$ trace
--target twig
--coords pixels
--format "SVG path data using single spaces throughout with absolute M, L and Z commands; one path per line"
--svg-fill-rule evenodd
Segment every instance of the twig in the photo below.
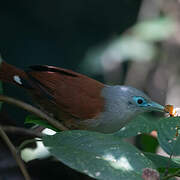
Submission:
M 162 180 L 167 180 L 173 177 L 178 176 L 180 175 L 180 170 L 177 170 L 177 171 L 169 175 L 163 177 Z
M 42 136 L 43 135 L 39 132 L 32 131 L 32 130 L 19 127 L 11 126 L 1 126 L 4 131 L 10 133 L 14 134 L 27 135 L 33 137 L 37 137 L 41 138 Z
M 173 146 L 171 153 L 169 157 L 169 160 L 171 160 L 173 156 L 175 148 L 177 141 L 176 142 Z M 170 167 L 170 162 L 169 165 L 166 167 L 163 177 L 168 177 L 168 171 Z M 169 176 L 171 176 L 170 174 Z
M 48 116 L 48 115 L 43 112 L 40 110 L 34 107 L 33 106 L 19 100 L 17 100 L 13 98 L 6 96 L 0 95 L 0 101 L 7 102 L 5 103 L 13 104 L 27 111 L 32 113 L 45 120 L 49 123 L 56 128 L 60 130 L 69 130 L 59 122 L 53 118 Z
M 11 152 L 19 167 L 20 168 L 23 175 L 25 179 L 26 180 L 31 180 L 31 179 L 25 167 L 25 165 L 21 159 L 18 155 L 16 151 L 16 149 L 13 144 L 12 144 L 10 140 L 0 125 L 0 135 L 4 141 L 7 145 Z

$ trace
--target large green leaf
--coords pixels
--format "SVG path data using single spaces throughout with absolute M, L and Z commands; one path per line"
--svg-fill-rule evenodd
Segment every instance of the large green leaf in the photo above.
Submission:
M 158 141 L 161 147 L 169 154 L 176 155 L 180 155 L 180 139 L 178 135 L 179 135 L 177 128 L 180 128 L 180 117 L 176 117 L 162 118 L 158 120 L 159 119 L 149 116 L 138 116 L 137 118 L 132 121 L 124 127 L 114 134 L 121 137 L 128 137 L 133 136 L 144 133 L 149 133 L 153 130 L 157 130 L 158 132 Z
M 155 167 L 151 161 L 147 158 L 137 149 L 132 145 L 124 141 L 118 137 L 113 135 L 103 134 L 95 132 L 82 131 L 78 130 L 79 131 L 66 131 L 56 134 L 52 136 L 44 136 L 43 141 L 44 145 L 48 148 L 52 155 L 53 155 L 62 162 L 70 167 L 97 179 L 110 180 L 115 180 L 119 179 L 126 180 L 138 180 L 142 179 L 141 176 L 143 168 L 153 168 Z
M 160 145 L 166 152 L 166 153 L 174 155 L 180 155 L 180 140 L 179 136 L 180 136 L 178 132 L 177 128 L 180 128 L 180 117 L 170 117 L 168 118 L 162 118 L 158 123 L 158 128 L 157 126 L 158 134 L 158 140 Z
M 121 129 L 116 133 L 114 134 L 121 137 L 127 137 L 134 136 L 144 133 L 150 133 L 151 131 L 156 129 L 157 123 L 157 118 L 146 114 L 147 115 L 143 115 L 139 116 L 133 120 Z

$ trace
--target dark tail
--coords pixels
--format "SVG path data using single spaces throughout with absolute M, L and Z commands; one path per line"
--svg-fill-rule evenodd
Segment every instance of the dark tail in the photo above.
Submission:
M 0 81 L 6 82 L 14 84 L 21 86 L 22 86 L 21 79 L 26 79 L 27 77 L 26 73 L 22 70 L 19 69 L 14 66 L 9 64 L 4 61 L 2 61 L 0 65 Z

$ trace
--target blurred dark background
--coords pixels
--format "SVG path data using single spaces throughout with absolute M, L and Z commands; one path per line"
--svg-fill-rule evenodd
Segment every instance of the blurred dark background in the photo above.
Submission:
M 64 0 L 45 1 L 37 0 L 21 1 L 23 0 L 12 1 L 8 0 L 1 2 L 0 11 L 0 20 L 1 24 L 0 33 L 1 40 L 0 44 L 2 57 L 7 61 L 21 67 L 27 66 L 33 64 L 50 64 L 64 67 L 72 69 L 76 69 L 78 65 L 83 59 L 86 52 L 89 48 L 108 39 L 117 34 L 119 34 L 135 23 L 140 5 L 141 1 L 122 0 L 120 1 L 116 0 L 108 1 L 97 1 L 93 0 L 89 1 L 80 0 L 76 1 Z
M 0 53 L 4 60 L 20 68 L 25 68 L 30 65 L 39 64 L 45 64 L 57 66 L 82 72 L 78 68 L 83 59 L 88 49 L 113 37 L 120 34 L 135 23 L 141 2 L 138 0 L 134 1 L 128 0 L 97 1 L 93 0 L 88 1 L 80 0 L 76 1 L 66 0 L 43 1 L 39 0 L 33 0 L 25 1 L 21 0 L 13 1 L 8 0 L 6 1 L 1 1 L 0 10 Z M 30 100 L 22 90 L 10 85 L 4 85 L 5 94 L 30 102 Z M 15 116 L 20 113 L 19 121 L 23 122 L 22 110 L 9 106 L 8 107 L 9 111 Z M 103 81 L 103 75 L 92 77 L 97 78 Z M 7 105 L 3 105 L 3 109 L 7 109 Z

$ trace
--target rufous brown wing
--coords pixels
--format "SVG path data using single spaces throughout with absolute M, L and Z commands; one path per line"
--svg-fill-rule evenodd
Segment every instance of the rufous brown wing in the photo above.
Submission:
M 53 113 L 59 120 L 61 120 L 71 128 L 71 123 L 75 128 L 76 124 L 76 119 L 81 121 L 89 119 L 95 119 L 103 111 L 104 107 L 104 99 L 101 94 L 104 84 L 101 83 L 84 75 L 68 70 L 61 68 L 50 66 L 40 66 L 42 65 L 35 66 L 31 66 L 28 71 L 25 72 L 16 68 L 13 66 L 3 62 L 0 67 L 0 80 L 7 81 L 16 84 L 13 79 L 16 74 L 21 78 L 22 87 L 26 88 L 33 96 L 35 100 L 44 109 L 49 113 Z

